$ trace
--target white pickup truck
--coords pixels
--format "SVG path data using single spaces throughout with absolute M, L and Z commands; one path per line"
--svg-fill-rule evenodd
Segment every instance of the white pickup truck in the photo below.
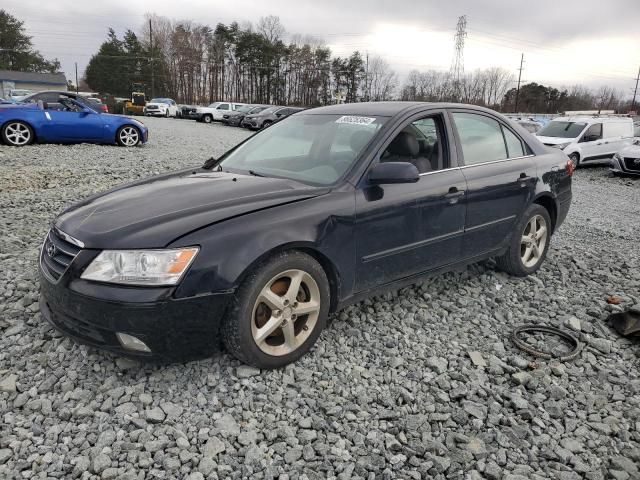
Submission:
M 239 107 L 245 105 L 244 103 L 222 102 L 215 102 L 206 107 L 198 107 L 192 117 L 201 122 L 210 123 L 214 121 L 221 121 L 224 114 L 230 111 L 234 111 Z

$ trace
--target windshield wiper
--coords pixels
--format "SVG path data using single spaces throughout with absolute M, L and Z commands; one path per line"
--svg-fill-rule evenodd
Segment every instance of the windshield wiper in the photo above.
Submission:
M 248 170 L 248 173 L 254 176 L 259 177 L 266 177 L 265 175 L 258 173 L 253 170 Z
M 203 167 L 203 168 L 207 169 L 211 169 L 216 163 L 218 160 L 218 159 L 212 156 L 204 162 Z

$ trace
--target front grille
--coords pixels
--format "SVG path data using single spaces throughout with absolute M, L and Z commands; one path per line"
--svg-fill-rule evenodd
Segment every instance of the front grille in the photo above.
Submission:
M 640 159 L 636 158 L 632 158 L 626 157 L 624 159 L 625 165 L 627 169 L 636 171 L 640 171 Z
M 48 234 L 44 242 L 40 256 L 41 263 L 43 272 L 53 281 L 58 281 L 67 269 L 81 249 L 81 248 L 68 241 L 54 229 L 51 229 Z

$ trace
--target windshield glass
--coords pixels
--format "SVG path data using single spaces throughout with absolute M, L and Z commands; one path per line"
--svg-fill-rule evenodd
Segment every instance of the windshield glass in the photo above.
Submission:
M 248 112 L 252 114 L 253 114 L 261 112 L 271 107 L 263 106 L 256 106 L 258 107 L 254 107 Z
M 586 123 L 579 122 L 559 121 L 552 121 L 539 131 L 537 135 L 541 136 L 563 138 L 574 138 L 578 137 L 585 127 Z
M 154 98 L 148 103 L 163 103 L 168 104 L 170 103 L 169 99 L 163 98 Z
M 242 172 L 248 172 L 258 175 L 288 178 L 314 184 L 327 185 L 334 183 L 351 167 L 358 155 L 386 122 L 387 118 L 333 115 L 307 115 L 292 116 L 274 125 L 253 137 L 228 154 L 219 164 L 220 169 Z
M 272 113 L 278 109 L 283 107 L 267 107 L 265 108 L 259 112 L 259 113 L 265 114 Z M 251 112 L 254 113 L 258 113 L 258 112 Z
M 29 90 L 12 90 L 11 93 L 11 95 L 15 96 L 19 96 L 26 95 L 30 94 L 32 92 Z
M 254 107 L 247 105 L 244 105 L 237 107 L 235 111 L 238 112 L 245 113 L 250 111 Z

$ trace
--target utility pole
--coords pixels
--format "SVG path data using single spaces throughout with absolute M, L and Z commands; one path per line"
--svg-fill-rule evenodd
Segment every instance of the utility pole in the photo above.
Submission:
M 368 74 L 369 70 L 369 55 L 367 50 L 366 55 L 366 59 L 365 80 L 365 86 L 366 92 L 365 97 L 365 101 L 368 102 L 370 101 L 370 93 L 369 78 Z
M 519 95 L 521 80 L 521 76 L 523 68 L 524 55 L 522 52 L 521 57 L 521 59 L 519 71 L 518 81 L 516 95 L 515 102 L 515 106 L 514 113 L 518 113 L 518 109 Z
M 631 110 L 634 111 L 635 107 L 636 97 L 638 89 L 638 86 L 640 78 L 640 68 L 639 66 L 638 74 L 636 78 L 636 83 L 634 91 L 634 93 L 631 106 Z
M 150 17 L 149 21 L 150 37 L 150 56 L 151 78 L 151 98 L 154 98 L 155 94 L 154 75 L 154 60 L 153 41 L 152 20 Z
M 76 93 L 80 92 L 79 91 L 78 77 L 78 73 L 77 62 L 75 62 L 75 77 Z

